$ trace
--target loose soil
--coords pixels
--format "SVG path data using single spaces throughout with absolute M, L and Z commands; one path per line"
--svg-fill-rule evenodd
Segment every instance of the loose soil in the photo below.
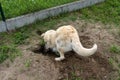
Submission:
M 87 57 L 83 57 L 78 55 L 74 52 L 72 51 L 65 54 L 66 59 L 60 62 L 56 62 L 54 59 L 54 58 L 59 56 L 55 53 L 49 50 L 50 51 L 45 51 L 44 49 L 44 45 L 40 45 L 39 43 L 41 39 L 39 35 L 41 34 L 41 31 L 37 31 L 37 34 L 33 37 L 25 41 L 30 43 L 23 45 L 21 45 L 17 48 L 20 49 L 22 53 L 22 56 L 16 58 L 15 61 L 12 62 L 8 60 L 7 59 L 4 63 L 0 64 L 0 80 L 116 80 L 119 76 L 117 72 L 118 71 L 116 67 L 110 63 L 108 59 L 115 55 L 109 52 L 109 48 L 111 44 L 120 44 L 118 41 L 119 38 L 115 38 L 112 33 L 110 33 L 108 29 L 105 29 L 106 25 L 105 25 L 98 23 L 91 23 L 80 20 L 76 20 L 75 22 L 69 21 L 71 22 L 64 23 L 64 22 L 57 25 L 56 26 L 67 24 L 70 24 L 74 26 L 78 31 L 80 38 L 81 42 L 85 48 L 91 48 L 95 42 L 98 46 L 98 49 L 96 53 L 94 55 Z

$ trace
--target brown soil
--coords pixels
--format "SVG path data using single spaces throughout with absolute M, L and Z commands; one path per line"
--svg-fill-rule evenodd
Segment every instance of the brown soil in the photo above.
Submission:
M 113 35 L 109 33 L 107 29 L 104 28 L 105 25 L 99 24 L 101 23 L 94 24 L 86 22 L 80 20 L 76 20 L 74 23 L 70 21 L 70 22 L 64 24 L 71 24 L 75 26 L 78 31 L 80 38 L 81 41 L 84 47 L 89 48 L 95 43 L 98 45 L 98 49 L 96 53 L 93 55 L 89 57 L 85 57 L 79 56 L 75 53 L 72 51 L 65 54 L 66 59 L 60 62 L 57 62 L 53 59 L 58 56 L 57 55 L 51 51 L 46 52 L 44 49 L 44 45 L 42 46 L 38 44 L 41 38 L 38 36 L 41 34 L 41 30 L 40 33 L 38 30 L 37 33 L 40 34 L 33 37 L 28 39 L 29 44 L 23 45 L 22 45 L 18 47 L 21 51 L 23 53 L 21 57 L 17 57 L 14 62 L 11 62 L 8 60 L 1 64 L 0 65 L 0 80 L 116 80 L 118 76 L 117 69 L 109 63 L 108 59 L 112 56 L 113 56 L 108 50 L 110 45 L 114 43 L 115 44 L 119 44 L 113 36 Z M 61 25 L 62 24 L 58 24 L 57 26 Z

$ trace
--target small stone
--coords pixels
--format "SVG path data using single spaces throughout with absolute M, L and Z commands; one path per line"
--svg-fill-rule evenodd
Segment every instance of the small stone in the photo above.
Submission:
M 104 78 L 107 78 L 107 76 L 104 76 Z
M 105 71 L 105 68 L 101 68 L 101 71 Z
M 64 77 L 62 75 L 58 77 L 58 80 L 63 80 Z

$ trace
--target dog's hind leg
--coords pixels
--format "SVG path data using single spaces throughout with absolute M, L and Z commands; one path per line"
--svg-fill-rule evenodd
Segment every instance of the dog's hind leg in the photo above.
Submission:
M 64 59 L 65 59 L 64 52 L 61 47 L 60 49 L 59 47 L 58 51 L 60 55 L 60 57 L 54 59 L 57 61 L 60 61 Z

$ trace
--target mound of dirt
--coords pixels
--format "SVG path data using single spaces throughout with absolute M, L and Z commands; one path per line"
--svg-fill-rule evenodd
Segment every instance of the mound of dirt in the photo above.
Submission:
M 44 45 L 39 45 L 37 49 L 33 50 L 33 52 L 38 53 L 43 53 L 41 54 L 49 56 L 54 63 L 57 69 L 58 67 L 59 69 L 60 74 L 59 79 L 62 80 L 64 79 L 71 80 L 78 78 L 86 80 L 92 79 L 97 80 L 108 80 L 111 78 L 107 76 L 111 75 L 109 73 L 113 71 L 113 69 L 111 65 L 109 63 L 106 57 L 102 55 L 99 51 L 94 55 L 90 57 L 82 57 L 78 55 L 74 52 L 73 51 L 69 52 L 67 52 L 65 56 L 66 56 L 66 59 L 60 62 L 58 62 L 54 61 L 55 55 L 54 51 L 53 53 L 52 50 L 48 50 L 47 53 L 44 47 Z M 89 47 L 94 44 L 91 41 L 89 36 L 80 36 L 81 41 L 84 45 L 84 47 Z

